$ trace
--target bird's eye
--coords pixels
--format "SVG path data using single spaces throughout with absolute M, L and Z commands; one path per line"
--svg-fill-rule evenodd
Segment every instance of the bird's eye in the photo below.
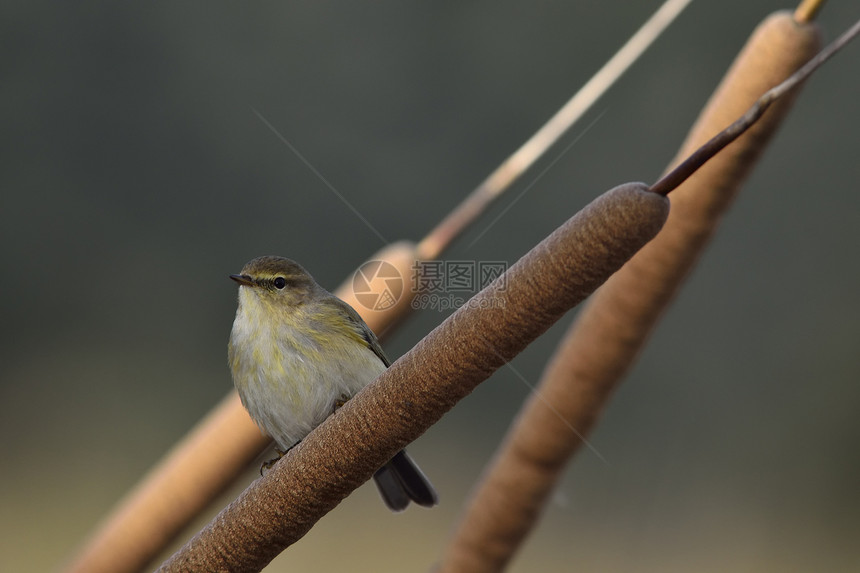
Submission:
M 274 286 L 279 290 L 283 289 L 286 285 L 286 281 L 284 277 L 276 277 L 273 282 Z

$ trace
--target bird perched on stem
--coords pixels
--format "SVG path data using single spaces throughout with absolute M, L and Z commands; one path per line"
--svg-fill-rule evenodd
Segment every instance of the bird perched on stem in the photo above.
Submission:
M 243 404 L 254 421 L 278 444 L 280 455 L 300 441 L 338 407 L 381 374 L 390 364 L 375 335 L 352 307 L 318 285 L 308 272 L 292 260 L 281 257 L 267 256 L 248 261 L 239 274 L 229 276 L 239 284 L 238 309 L 229 340 L 228 355 L 234 382 Z M 433 487 L 405 451 L 401 450 L 373 476 L 387 507 L 394 511 L 402 511 L 411 501 L 430 508 L 438 502 Z

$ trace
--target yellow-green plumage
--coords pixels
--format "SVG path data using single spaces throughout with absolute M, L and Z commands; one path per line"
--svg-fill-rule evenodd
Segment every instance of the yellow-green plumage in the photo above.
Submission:
M 293 261 L 280 257 L 260 257 L 247 263 L 239 275 L 230 275 L 239 285 L 239 303 L 229 342 L 228 357 L 235 385 L 244 405 L 255 422 L 285 450 L 293 446 L 332 413 L 337 402 L 351 397 L 385 370 L 390 365 L 375 336 L 352 307 L 320 287 L 304 269 Z M 404 509 L 410 500 L 426 506 L 436 505 L 436 497 L 432 487 L 403 451 L 374 476 L 386 503 L 394 510 Z

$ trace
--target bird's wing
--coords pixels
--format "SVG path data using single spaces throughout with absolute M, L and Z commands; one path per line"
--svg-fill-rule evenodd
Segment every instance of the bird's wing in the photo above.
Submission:
M 392 364 L 385 354 L 376 336 L 370 328 L 352 306 L 338 298 L 332 297 L 331 302 L 347 317 L 354 328 L 356 333 L 362 338 L 367 345 L 380 359 L 387 368 Z

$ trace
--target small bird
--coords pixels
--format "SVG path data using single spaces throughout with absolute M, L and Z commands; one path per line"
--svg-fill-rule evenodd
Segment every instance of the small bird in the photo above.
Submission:
M 243 404 L 252 418 L 278 445 L 280 455 L 299 442 L 338 407 L 381 374 L 390 364 L 373 332 L 352 307 L 320 286 L 305 269 L 289 258 L 266 256 L 250 260 L 240 272 L 229 277 L 239 284 L 238 307 L 228 346 L 228 356 L 234 382 Z M 401 450 L 373 476 L 385 504 L 393 511 L 402 511 L 412 502 L 425 507 L 433 507 L 438 501 L 435 490 L 405 451 Z

